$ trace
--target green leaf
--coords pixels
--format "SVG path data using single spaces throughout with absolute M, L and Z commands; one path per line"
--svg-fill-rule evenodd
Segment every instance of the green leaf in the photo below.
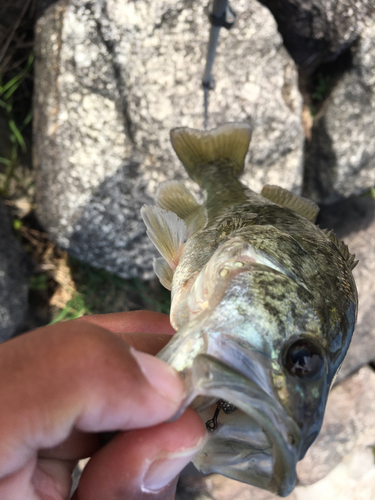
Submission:
M 33 110 L 32 107 L 24 120 L 22 124 L 21 130 L 31 121 L 33 114 Z
M 374 188 L 371 188 L 367 191 L 364 193 L 364 196 L 374 198 L 375 200 L 375 187 L 372 187 Z
M 4 94 L 10 89 L 12 89 L 15 84 L 21 80 L 24 75 L 24 71 L 21 71 L 19 74 L 14 77 L 1 88 L 1 93 Z M 17 86 L 18 87 L 19 83 Z M 6 99 L 5 95 L 4 96 Z
M 34 61 L 34 55 L 33 53 L 29 56 L 24 72 L 25 70 L 25 73 L 29 71 Z
M 32 290 L 43 291 L 47 289 L 47 275 L 45 274 L 41 274 L 33 276 L 32 277 L 30 281 L 30 289 Z M 22 221 L 18 221 L 20 222 L 22 227 Z M 13 220 L 13 226 L 14 224 L 15 220 L 14 222 Z
M 28 61 L 25 67 L 22 71 L 3 86 L 0 89 L 0 94 L 4 94 L 5 99 L 8 99 L 14 92 L 17 89 L 26 73 L 28 72 L 32 64 L 34 59 L 34 55 L 32 54 L 28 57 Z
M 8 167 L 12 166 L 11 165 L 11 160 L 8 159 L 3 157 L 0 157 L 0 163 L 2 163 L 6 165 Z
M 14 121 L 15 120 L 9 120 L 8 124 L 16 139 L 21 148 L 24 153 L 27 151 L 26 145 L 23 138 L 21 133 L 17 127 Z
M 23 79 L 20 79 L 14 83 L 8 91 L 4 93 L 4 99 L 7 100 L 11 97 L 18 88 L 22 82 Z
M 14 219 L 13 222 L 13 227 L 15 230 L 19 230 L 23 225 L 22 221 L 19 219 Z
M 65 321 L 69 320 L 76 319 L 86 314 L 90 314 L 89 310 L 85 304 L 84 298 L 80 293 L 75 293 L 73 297 L 67 302 L 64 308 L 60 312 L 49 324 L 54 324 L 61 321 Z

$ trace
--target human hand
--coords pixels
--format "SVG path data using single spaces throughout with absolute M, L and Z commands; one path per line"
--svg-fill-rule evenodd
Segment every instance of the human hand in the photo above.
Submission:
M 37 329 L 0 345 L 0 500 L 64 500 L 69 498 L 72 472 L 78 459 L 91 457 L 83 472 L 73 500 L 169 500 L 174 498 L 177 476 L 181 470 L 204 444 L 205 427 L 199 416 L 189 409 L 175 422 L 165 422 L 175 415 L 184 397 L 185 389 L 176 372 L 165 363 L 153 356 L 167 343 L 173 330 L 166 315 L 144 311 L 86 317 Z M 109 442 L 104 443 L 102 432 L 117 432 Z

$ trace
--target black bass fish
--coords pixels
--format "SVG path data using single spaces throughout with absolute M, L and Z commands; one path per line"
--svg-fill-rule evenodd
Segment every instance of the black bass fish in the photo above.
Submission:
M 189 175 L 203 190 L 205 201 L 201 206 L 183 185 L 173 180 L 160 186 L 156 196 L 157 206 L 143 206 L 142 213 L 149 237 L 163 257 L 154 260 L 154 269 L 162 284 L 172 291 L 171 322 L 177 333 L 159 355 L 181 373 L 189 390 L 182 412 L 191 404 L 206 424 L 210 438 L 193 463 L 204 473 L 216 472 L 284 496 L 292 491 L 296 478 L 296 464 L 304 455 L 319 433 L 330 387 L 349 347 L 357 316 L 357 292 L 352 271 L 356 264 L 346 245 L 331 232 L 322 231 L 314 222 L 319 209 L 314 203 L 275 186 L 265 186 L 259 195 L 239 182 L 251 136 L 250 126 L 232 122 L 206 132 L 181 127 L 171 131 L 171 143 Z

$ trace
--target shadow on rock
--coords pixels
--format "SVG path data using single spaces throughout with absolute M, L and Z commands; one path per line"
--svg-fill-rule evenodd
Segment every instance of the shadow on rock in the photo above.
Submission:
M 73 227 L 73 232 L 70 237 L 68 252 L 72 256 L 100 268 L 104 268 L 109 271 L 125 278 L 134 277 L 143 275 L 145 279 L 153 277 L 152 266 L 152 258 L 156 253 L 146 235 L 145 227 L 140 216 L 140 209 L 145 203 L 154 204 L 153 200 L 146 194 L 146 182 L 139 173 L 139 164 L 135 162 L 126 162 L 113 175 L 106 178 L 91 196 L 84 207 L 79 209 L 80 213 Z
M 28 288 L 32 267 L 31 263 L 20 243 L 12 232 L 11 220 L 6 207 L 0 197 L 0 342 L 7 340 L 16 334 L 23 330 L 22 324 L 27 314 L 28 306 Z
M 343 239 L 348 246 L 351 253 L 355 254 L 359 262 L 353 273 L 357 284 L 359 299 L 359 307 L 357 323 L 352 342 L 336 381 L 338 382 L 362 366 L 375 360 L 375 284 L 374 280 L 375 270 L 375 199 L 365 196 L 360 197 L 354 197 L 322 208 L 318 218 L 318 223 L 321 228 L 333 229 L 339 239 Z
M 303 196 L 310 198 L 317 202 L 330 196 L 334 191 L 335 180 L 337 173 L 337 160 L 332 141 L 327 129 L 325 117 L 323 117 L 315 123 L 311 130 L 311 139 L 305 141 L 304 148 L 304 166 L 303 191 Z M 324 168 L 320 167 L 324 164 Z
M 375 216 L 375 199 L 365 196 L 355 196 L 331 205 L 322 206 L 317 221 L 318 225 L 322 228 L 334 229 L 336 235 L 340 238 L 344 238 L 353 232 L 364 231 L 373 224 Z M 366 246 L 365 241 L 363 246 Z

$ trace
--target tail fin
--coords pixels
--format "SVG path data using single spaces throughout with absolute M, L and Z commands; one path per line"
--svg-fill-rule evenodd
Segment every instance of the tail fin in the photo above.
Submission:
M 201 131 L 184 127 L 176 128 L 171 131 L 171 141 L 177 155 L 185 167 L 190 177 L 199 184 L 201 183 L 202 173 L 206 166 L 215 164 L 232 169 L 236 177 L 240 176 L 243 170 L 245 157 L 248 149 L 251 137 L 251 128 L 248 124 L 242 123 L 228 123 L 210 131 Z

